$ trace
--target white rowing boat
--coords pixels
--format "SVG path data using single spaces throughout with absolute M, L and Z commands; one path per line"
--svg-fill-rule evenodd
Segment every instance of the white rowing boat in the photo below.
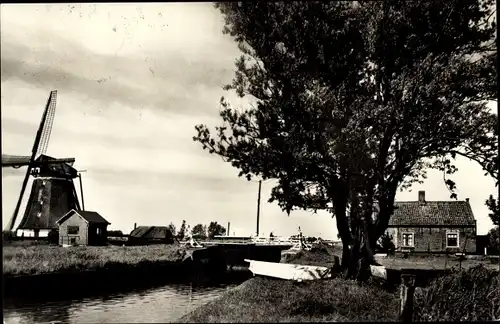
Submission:
M 326 267 L 294 264 L 282 263 L 277 263 L 260 261 L 245 259 L 245 261 L 250 263 L 249 269 L 254 275 L 258 275 L 296 281 L 315 280 L 331 278 L 332 274 L 331 269 Z

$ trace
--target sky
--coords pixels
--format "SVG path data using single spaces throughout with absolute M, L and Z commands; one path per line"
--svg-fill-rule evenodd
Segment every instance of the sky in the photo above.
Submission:
M 230 36 L 222 34 L 223 16 L 209 3 L 154 3 L 150 4 L 21 4 L 1 6 L 1 112 L 2 154 L 29 155 L 46 101 L 51 90 L 58 90 L 57 109 L 47 154 L 56 157 L 76 157 L 75 168 L 86 171 L 82 177 L 86 210 L 97 211 L 111 223 L 108 229 L 130 232 L 134 225 L 168 225 L 171 221 L 178 229 L 183 219 L 192 226 L 216 221 L 224 226 L 230 222 L 230 235 L 250 235 L 255 233 L 258 183 L 237 177 L 238 171 L 218 157 L 211 155 L 192 140 L 196 124 L 218 125 L 220 121 L 218 114 L 220 96 L 228 98 L 233 106 L 245 108 L 247 101 L 221 89 L 223 85 L 231 82 L 234 72 L 234 62 L 240 52 Z M 285 236 L 296 234 L 299 226 L 305 235 L 336 239 L 336 221 L 326 211 L 314 215 L 309 212 L 295 211 L 288 216 L 275 204 L 267 203 L 273 182 L 262 183 L 262 197 L 260 217 L 260 234 Z M 484 201 L 489 194 L 498 192 L 492 179 L 483 175 L 481 168 L 475 163 L 459 158 L 456 163 L 459 171 L 453 178 L 457 182 L 459 200 L 469 198 L 478 226 L 478 234 L 485 234 L 492 227 Z M 4 227 L 12 215 L 26 169 L 2 168 L 2 219 Z M 411 191 L 398 192 L 397 200 L 416 200 L 418 190 L 425 190 L 427 200 L 449 200 L 449 194 L 439 171 L 430 171 L 428 179 L 421 185 L 414 185 Z

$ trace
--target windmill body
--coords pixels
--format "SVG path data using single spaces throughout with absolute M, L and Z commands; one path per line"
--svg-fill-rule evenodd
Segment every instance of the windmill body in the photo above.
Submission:
M 26 237 L 43 237 L 47 236 L 51 229 L 57 228 L 56 221 L 72 209 L 80 210 L 75 188 L 73 180 L 78 176 L 77 170 L 67 163 L 48 164 L 42 162 L 55 161 L 59 160 L 42 154 L 35 162 L 35 168 L 32 169 L 31 174 L 34 178 L 26 209 L 23 217 L 16 231 L 17 236 Z
M 18 201 L 12 217 L 9 223 L 8 230 L 13 231 L 28 181 L 30 177 L 34 178 L 27 204 L 23 216 L 15 233 L 22 237 L 46 237 L 51 229 L 57 228 L 56 221 L 72 209 L 81 210 L 73 180 L 78 176 L 77 170 L 73 168 L 74 158 L 68 158 L 58 159 L 45 155 L 55 113 L 56 91 L 51 91 L 35 140 L 31 156 L 24 156 L 2 155 L 2 167 L 11 167 L 18 168 L 22 166 L 27 166 L 27 170 Z

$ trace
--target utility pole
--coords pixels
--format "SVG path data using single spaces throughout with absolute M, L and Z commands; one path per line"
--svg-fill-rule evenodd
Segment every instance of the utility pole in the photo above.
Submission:
M 262 180 L 259 180 L 258 198 L 257 205 L 257 225 L 256 230 L 257 238 L 259 235 L 259 224 L 260 212 L 260 208 L 261 190 L 261 184 Z
M 78 171 L 78 174 L 80 186 L 81 195 L 82 207 L 82 211 L 85 211 L 84 200 L 83 192 L 83 188 L 81 174 L 82 172 L 86 172 L 88 170 L 80 170 L 82 171 Z

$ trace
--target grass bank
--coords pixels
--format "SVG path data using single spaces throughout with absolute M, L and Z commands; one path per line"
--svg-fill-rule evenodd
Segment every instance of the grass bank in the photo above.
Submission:
M 479 265 L 481 265 L 492 270 L 498 270 L 499 268 L 498 261 L 489 259 L 488 257 L 468 258 L 460 262 L 456 256 L 434 256 L 410 256 L 407 258 L 396 257 L 392 256 L 386 257 L 375 257 L 376 261 L 387 268 L 399 270 L 403 268 L 424 269 L 444 269 L 459 268 L 466 269 L 473 268 Z
M 257 277 L 249 280 L 237 288 L 228 292 L 219 298 L 195 310 L 182 318 L 181 322 L 280 322 L 367 321 L 398 321 L 399 313 L 399 291 L 391 292 L 372 282 L 363 284 L 339 278 L 329 280 L 298 283 L 288 281 Z M 484 321 L 500 318 L 500 274 L 480 264 L 471 268 L 458 270 L 451 274 L 432 281 L 428 287 L 416 289 L 414 307 L 416 321 L 434 321 L 438 320 L 455 321 Z M 337 251 L 327 248 L 318 248 L 308 252 L 300 252 L 294 255 L 285 255 L 281 261 L 285 262 L 331 266 Z
M 335 247 L 324 245 L 319 245 L 319 244 L 312 247 L 311 251 L 299 251 L 295 253 L 291 254 L 283 254 L 281 261 L 282 263 L 301 264 L 319 266 L 332 267 L 335 263 L 335 257 L 340 258 L 342 251 L 342 247 Z
M 115 246 L 93 247 L 72 247 L 66 248 L 44 244 L 18 244 L 7 246 L 3 246 L 3 269 L 4 277 L 8 277 L 24 275 L 36 275 L 65 272 L 76 272 L 84 270 L 97 270 L 120 266 L 133 266 L 143 263 L 180 262 L 184 258 L 186 251 L 183 247 L 176 245 L 161 245 L 139 246 L 121 247 Z
M 428 287 L 416 289 L 414 303 L 415 319 L 419 321 L 485 321 L 500 320 L 500 272 L 489 269 L 482 265 L 479 265 L 472 268 L 455 272 L 432 281 Z
M 255 277 L 249 280 L 237 288 L 228 292 L 218 299 L 195 310 L 182 318 L 180 322 L 203 322 L 207 323 L 236 322 L 298 322 L 351 321 L 397 321 L 398 295 L 367 285 L 359 285 L 354 282 L 341 279 L 335 279 L 324 281 L 315 281 L 298 284 L 292 282 Z

